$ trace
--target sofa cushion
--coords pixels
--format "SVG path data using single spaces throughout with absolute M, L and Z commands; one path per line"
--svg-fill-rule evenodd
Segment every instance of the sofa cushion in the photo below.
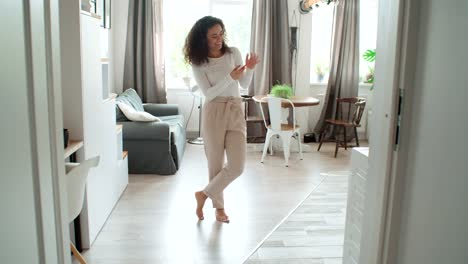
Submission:
M 185 147 L 186 137 L 184 123 L 185 125 L 184 115 L 173 115 L 169 116 L 160 116 L 161 121 L 169 125 L 171 145 L 172 152 L 171 153 L 174 159 L 177 169 L 178 169 L 184 153 Z
M 164 116 L 160 117 L 160 120 L 168 124 L 171 133 L 171 137 L 175 137 L 178 138 L 180 134 L 184 133 L 185 129 L 184 128 L 184 116 L 182 115 L 172 115 L 170 116 Z M 172 138 L 172 141 L 175 142 L 175 138 Z
M 137 111 L 144 111 L 143 105 L 142 101 L 137 93 L 134 89 L 130 88 L 129 88 L 119 95 L 116 99 L 116 103 L 123 103 L 124 103 L 133 108 Z M 130 120 L 121 112 L 120 108 L 116 105 L 116 118 L 117 122 L 122 122 Z
M 161 121 L 158 117 L 154 116 L 149 113 L 142 111 L 136 111 L 133 107 L 121 102 L 117 102 L 118 107 L 129 120 L 134 121 L 146 122 L 150 122 L 157 121 L 155 122 Z

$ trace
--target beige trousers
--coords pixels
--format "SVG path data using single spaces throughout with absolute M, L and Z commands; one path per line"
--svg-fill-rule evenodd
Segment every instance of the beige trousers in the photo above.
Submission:
M 245 162 L 246 144 L 246 123 L 241 102 L 241 98 L 231 97 L 217 97 L 211 101 L 204 104 L 203 113 L 203 123 L 202 123 L 205 153 L 208 161 L 209 179 L 209 184 L 205 187 L 203 191 L 212 201 L 214 208 L 220 209 L 224 208 L 223 190 L 243 172 Z M 228 163 L 224 164 L 226 154 L 227 162 Z

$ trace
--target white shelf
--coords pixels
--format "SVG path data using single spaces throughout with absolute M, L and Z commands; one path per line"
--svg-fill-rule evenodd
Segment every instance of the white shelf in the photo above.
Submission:
M 67 148 L 65 148 L 64 153 L 64 159 L 68 158 L 70 156 L 78 150 L 83 147 L 83 141 L 76 141 L 70 140 L 69 139 Z
M 120 160 L 125 159 L 128 153 L 125 151 L 123 151 L 123 141 L 122 137 L 123 125 L 121 124 L 117 124 L 116 128 L 116 132 L 117 150 L 117 160 Z
M 84 15 L 100 20 L 102 19 L 101 16 L 98 15 L 94 13 L 89 12 L 82 10 L 79 12 L 83 15 Z
M 121 124 L 117 124 L 116 127 L 116 134 L 122 133 L 123 125 Z
M 111 93 L 103 100 L 103 103 L 106 103 L 114 100 L 117 96 L 117 94 Z

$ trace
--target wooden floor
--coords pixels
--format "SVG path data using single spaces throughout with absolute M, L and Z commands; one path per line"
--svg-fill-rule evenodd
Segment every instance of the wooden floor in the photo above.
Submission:
M 303 264 L 307 263 L 314 264 L 342 264 L 347 196 L 347 188 L 350 171 L 331 171 L 323 174 L 325 177 L 322 183 L 313 190 L 311 194 L 304 202 L 300 204 L 296 210 L 268 236 L 262 244 L 249 258 L 246 264 Z
M 201 189 L 207 182 L 207 166 L 202 146 L 187 144 L 185 155 L 180 169 L 176 175 L 169 176 L 149 175 L 131 175 L 128 187 L 90 250 L 84 252 L 84 256 L 90 264 L 137 264 L 162 263 L 239 264 L 248 258 L 268 235 L 326 178 L 325 172 L 349 170 L 350 164 L 350 151 L 340 150 L 337 159 L 333 158 L 334 144 L 323 145 L 321 152 L 316 152 L 317 144 L 310 144 L 312 152 L 304 153 L 304 160 L 300 161 L 297 153 L 292 153 L 289 168 L 284 167 L 282 152 L 278 152 L 273 156 L 267 156 L 264 164 L 259 162 L 261 155 L 260 151 L 253 151 L 256 147 L 249 146 L 244 174 L 225 190 L 225 206 L 231 220 L 230 224 L 222 224 L 215 221 L 210 202 L 205 205 L 205 221 L 196 221 L 194 191 Z

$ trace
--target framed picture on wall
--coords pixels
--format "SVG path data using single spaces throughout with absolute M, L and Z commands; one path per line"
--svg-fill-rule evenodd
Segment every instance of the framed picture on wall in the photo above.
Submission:
M 81 10 L 84 11 L 91 13 L 97 14 L 97 10 L 96 1 L 98 0 L 80 0 L 81 6 Z
M 91 12 L 96 14 L 97 13 L 97 9 L 96 2 L 98 0 L 90 0 L 89 2 L 91 5 L 90 13 Z
M 103 27 L 109 29 L 111 28 L 111 0 L 100 0 L 103 1 L 104 9 L 103 16 Z
M 101 27 L 108 29 L 112 28 L 111 27 L 111 0 L 95 0 L 96 2 L 96 12 L 100 17 L 101 15 Z

